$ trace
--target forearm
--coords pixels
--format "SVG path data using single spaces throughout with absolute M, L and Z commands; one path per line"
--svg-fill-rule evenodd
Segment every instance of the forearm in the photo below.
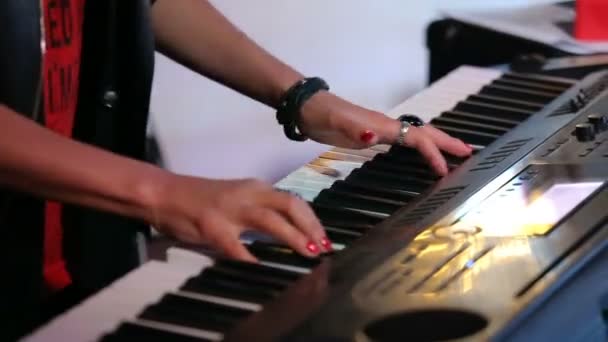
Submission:
M 235 27 L 206 0 L 157 0 L 152 9 L 152 21 L 159 51 L 189 68 L 270 106 L 276 107 L 282 94 L 302 76 L 301 74 L 272 56 Z
M 157 195 L 154 182 L 165 178 L 165 172 L 149 164 L 126 158 L 65 138 L 46 129 L 15 113 L 5 106 L 0 105 L 0 184 L 42 197 L 91 207 L 145 220 L 150 220 L 153 213 L 149 213 L 147 209 Z

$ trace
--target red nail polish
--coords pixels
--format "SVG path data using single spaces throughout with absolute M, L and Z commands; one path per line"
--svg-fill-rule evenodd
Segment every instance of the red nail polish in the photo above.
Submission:
M 360 136 L 360 140 L 364 142 L 365 143 L 371 143 L 375 136 L 375 133 L 369 130 L 365 130 Z
M 313 242 L 309 242 L 306 246 L 307 250 L 314 254 L 318 254 L 319 252 L 319 247 Z
M 326 237 L 324 237 L 321 239 L 321 243 L 324 248 L 329 251 L 332 251 L 333 249 L 331 241 Z

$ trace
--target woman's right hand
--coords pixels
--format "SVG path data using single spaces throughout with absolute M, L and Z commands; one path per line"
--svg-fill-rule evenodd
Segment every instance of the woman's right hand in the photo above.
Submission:
M 285 243 L 303 255 L 313 257 L 330 250 L 332 245 L 326 236 L 323 228 L 310 207 L 306 202 L 288 193 L 279 191 L 264 182 L 250 179 L 240 180 L 215 180 L 169 174 L 167 178 L 156 185 L 162 191 L 155 191 L 151 200 L 147 201 L 146 218 L 158 230 L 185 242 L 194 243 L 207 243 L 230 257 L 248 261 L 257 260 L 243 245 L 239 239 L 242 232 L 252 229 L 266 233 Z

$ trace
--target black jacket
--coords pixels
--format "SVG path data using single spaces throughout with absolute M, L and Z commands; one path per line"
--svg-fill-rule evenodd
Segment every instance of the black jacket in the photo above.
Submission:
M 145 131 L 154 63 L 154 41 L 149 18 L 149 0 L 87 0 L 84 20 L 79 97 L 73 135 L 75 139 L 137 159 L 144 158 Z M 0 189 L 0 270 L 2 274 L 0 284 L 0 336 L 23 329 L 35 315 L 42 299 L 43 200 L 7 189 Z M 135 237 L 136 231 L 146 231 L 146 226 L 141 222 L 75 206 L 66 206 L 64 217 L 64 256 L 75 284 L 91 292 L 99 289 L 136 266 L 138 261 Z M 40 105 L 41 51 L 40 0 L 1 0 L 0 8 L 0 103 L 41 123 Z M 23 148 L 44 148 L 23 140 Z M 107 97 L 108 91 L 114 91 L 118 97 Z

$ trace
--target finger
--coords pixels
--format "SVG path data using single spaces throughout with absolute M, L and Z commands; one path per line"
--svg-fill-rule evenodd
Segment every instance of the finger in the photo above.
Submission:
M 383 121 L 382 128 L 380 131 L 381 138 L 379 143 L 390 144 L 396 144 L 398 139 L 401 128 L 401 123 L 397 120 L 386 117 Z
M 287 193 L 275 191 L 269 198 L 267 205 L 269 207 L 279 211 L 292 224 L 299 230 L 308 237 L 311 241 L 321 245 L 325 245 L 322 240 L 327 238 L 323 227 L 313 211 L 305 201 Z
M 420 152 L 427 161 L 433 170 L 439 175 L 443 176 L 447 174 L 448 170 L 446 161 L 432 139 L 420 128 L 416 127 L 410 127 L 405 139 L 405 144 L 415 148 Z
M 313 257 L 317 257 L 320 251 L 320 247 L 313 241 L 289 222 L 279 213 L 270 209 L 264 208 L 258 208 L 247 211 L 247 221 L 250 226 L 264 232 L 268 233 L 277 239 L 285 243 L 302 255 Z
M 425 125 L 423 129 L 429 134 L 439 149 L 449 153 L 456 156 L 462 157 L 470 155 L 472 151 L 472 148 L 461 140 L 453 137 L 442 131 L 430 125 Z
M 207 216 L 199 227 L 201 233 L 211 245 L 217 248 L 227 256 L 231 258 L 249 262 L 257 262 L 257 259 L 247 250 L 239 239 L 241 228 L 227 220 L 217 216 Z
M 159 222 L 153 227 L 161 232 L 170 236 L 180 241 L 188 243 L 198 244 L 202 242 L 202 238 L 200 233 L 195 225 L 190 222 L 186 220 L 177 219 L 173 219 L 164 223 Z

